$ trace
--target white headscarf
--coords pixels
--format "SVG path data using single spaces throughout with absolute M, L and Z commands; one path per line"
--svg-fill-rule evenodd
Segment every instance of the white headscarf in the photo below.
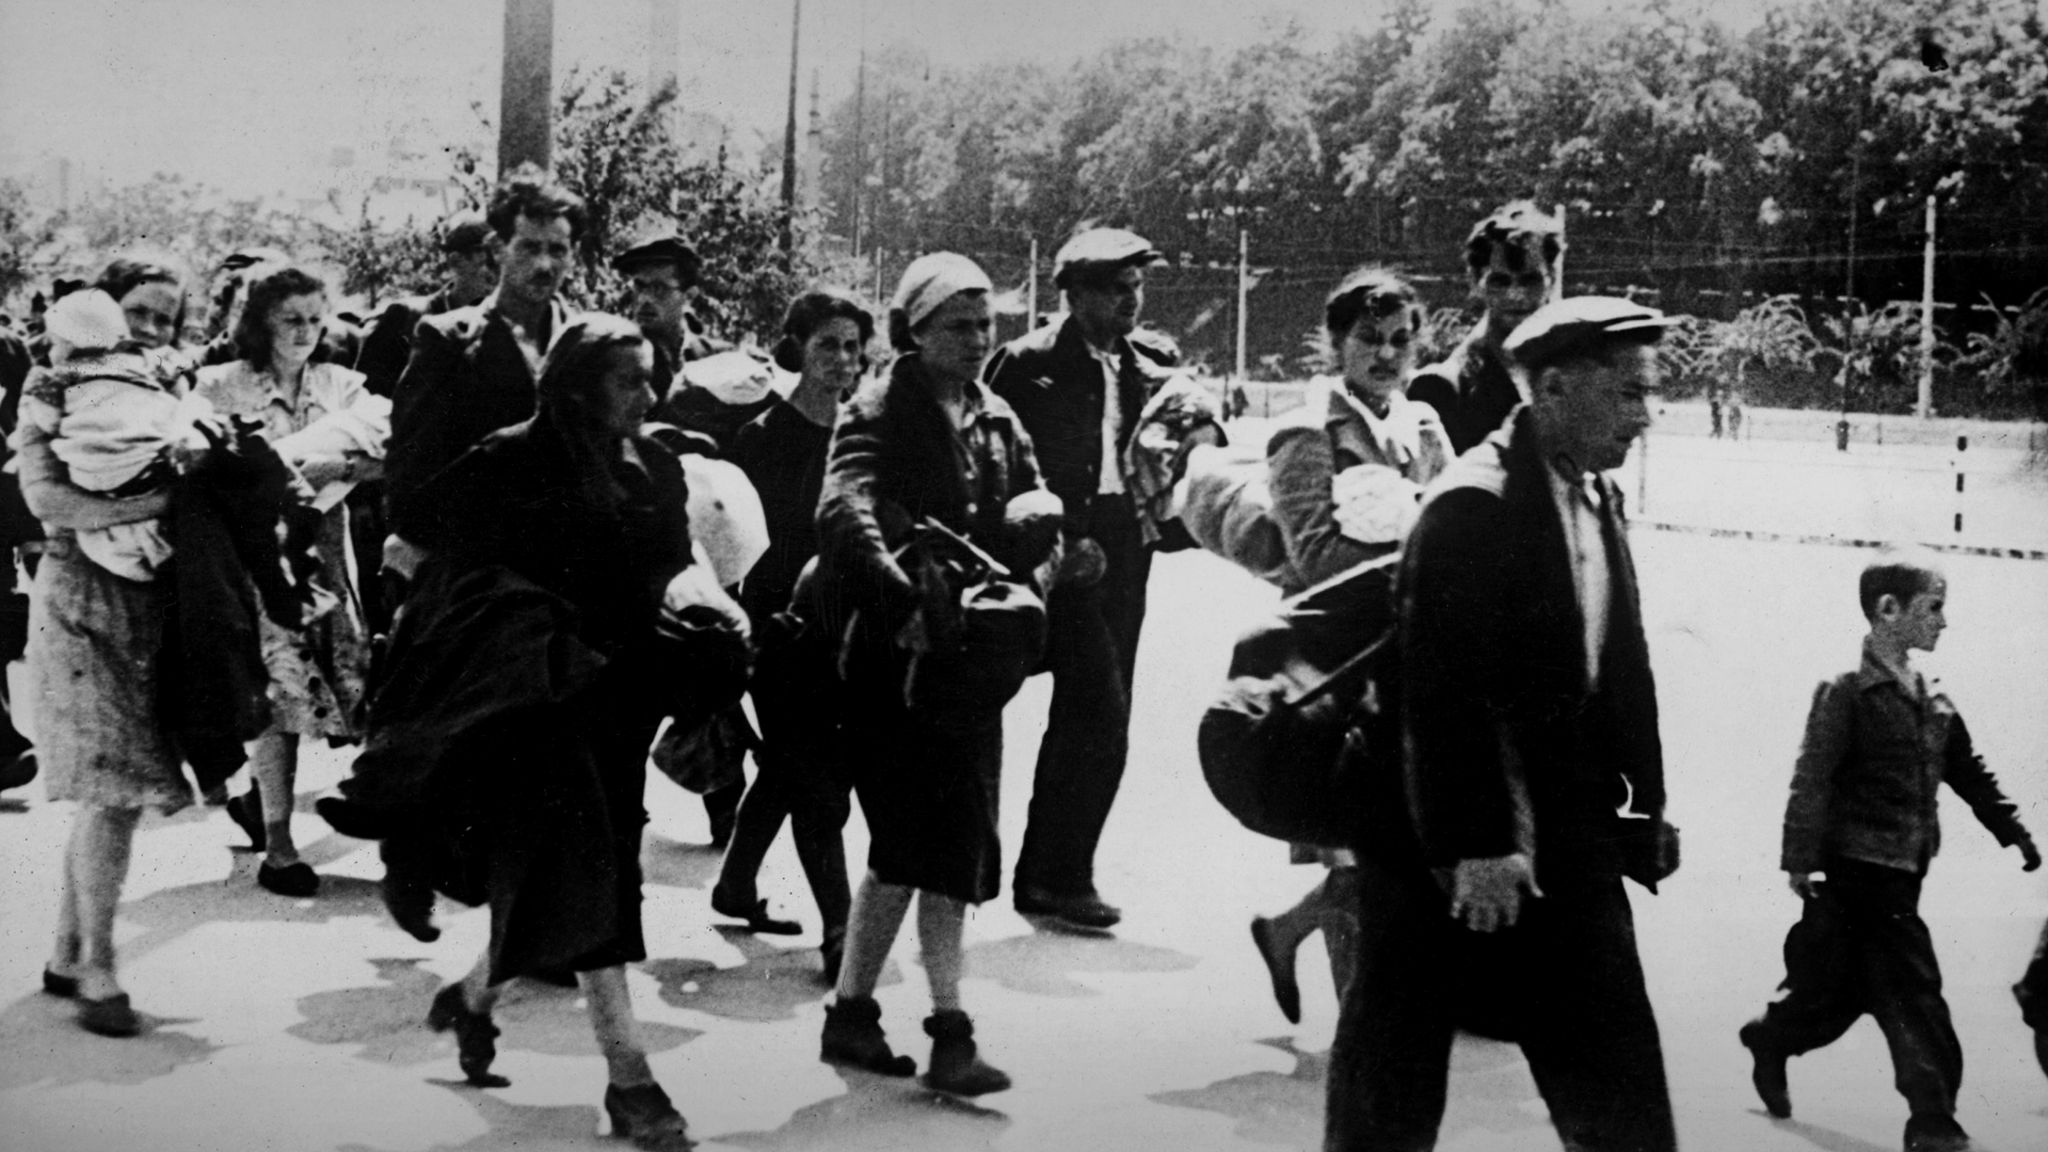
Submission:
M 993 285 L 983 270 L 972 260 L 956 253 L 938 252 L 919 257 L 905 269 L 891 304 L 891 311 L 903 313 L 909 327 L 914 329 L 950 298 L 962 292 L 993 290 Z

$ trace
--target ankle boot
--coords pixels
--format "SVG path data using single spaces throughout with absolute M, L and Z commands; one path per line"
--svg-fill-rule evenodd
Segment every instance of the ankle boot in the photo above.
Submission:
M 850 1065 L 888 1076 L 900 1077 L 914 1075 L 916 1068 L 913 1058 L 893 1053 L 879 1024 L 880 1007 L 871 997 L 841 998 L 825 1007 L 826 1018 L 821 1040 L 821 1060 L 829 1063 Z
M 926 1018 L 924 1028 L 934 1041 L 929 1069 L 921 1081 L 928 1088 L 964 1096 L 976 1096 L 1009 1088 L 1012 1082 L 1007 1075 L 978 1058 L 971 1019 L 963 1012 L 958 1010 L 941 1010 Z

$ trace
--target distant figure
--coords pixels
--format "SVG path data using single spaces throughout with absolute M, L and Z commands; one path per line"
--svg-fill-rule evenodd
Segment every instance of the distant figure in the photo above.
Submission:
M 466 210 L 449 218 L 441 227 L 437 246 L 442 255 L 444 285 L 428 295 L 405 297 L 390 303 L 370 324 L 353 367 L 365 376 L 367 389 L 378 395 L 391 396 L 411 354 L 413 335 L 421 319 L 478 304 L 495 288 L 498 280 L 498 240 L 482 214 Z
M 1971 1144 L 1955 1117 L 1964 1059 L 1947 1007 L 1931 936 L 1918 911 L 1922 882 L 1940 845 L 1939 787 L 1946 782 L 2002 845 L 2018 848 L 2030 873 L 2043 861 L 2010 801 L 1975 749 L 1968 729 L 1948 696 L 1912 666 L 1911 651 L 1933 651 L 1944 629 L 1947 586 L 1941 571 L 1912 557 L 1883 556 L 1866 566 L 1859 580 L 1858 598 L 1869 625 L 1858 668 L 1823 682 L 1815 690 L 1786 808 L 1781 864 L 1802 904 L 1801 918 L 1786 937 L 1784 995 L 1738 1033 L 1754 1058 L 1753 1084 L 1771 1116 L 1791 1116 L 1785 1061 L 1835 1042 L 1866 1012 L 1876 1018 L 1890 1047 L 1898 1089 L 1911 1108 L 1903 1139 L 1906 1152 L 1961 1152 Z
M 1555 269 L 1564 249 L 1561 223 L 1528 200 L 1505 205 L 1473 227 L 1464 252 L 1473 298 L 1485 305 L 1481 319 L 1446 360 L 1419 370 L 1408 387 L 1409 398 L 1431 406 L 1443 422 L 1455 454 L 1463 454 L 1498 429 L 1514 407 L 1528 398 L 1514 382 L 1501 344 L 1520 323 L 1559 292 Z

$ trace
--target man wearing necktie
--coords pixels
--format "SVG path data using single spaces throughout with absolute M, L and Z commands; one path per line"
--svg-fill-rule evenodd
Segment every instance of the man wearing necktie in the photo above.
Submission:
M 1662 819 L 1665 799 L 1655 691 L 1617 487 L 1607 478 L 1648 424 L 1647 394 L 1656 381 L 1656 343 L 1670 319 L 1622 299 L 1582 296 L 1542 307 L 1516 328 L 1503 346 L 1529 402 L 1451 468 L 1432 490 L 1406 548 L 1399 580 L 1407 828 L 1361 848 L 1361 952 L 1333 1049 L 1325 1136 L 1328 1151 L 1432 1149 L 1445 1104 L 1452 1037 L 1460 1026 L 1520 1043 L 1564 1145 L 1583 1152 L 1662 1152 L 1676 1146 L 1657 1026 L 1646 994 L 1623 875 L 1653 890 L 1677 865 L 1677 833 Z

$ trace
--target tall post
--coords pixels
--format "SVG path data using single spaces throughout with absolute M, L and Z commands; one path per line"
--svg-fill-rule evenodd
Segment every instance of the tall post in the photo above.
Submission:
M 1038 302 L 1038 242 L 1034 235 L 1030 240 L 1027 285 L 1025 332 L 1029 332 L 1035 329 L 1039 313 Z
M 1567 214 L 1565 202 L 1557 202 L 1554 206 L 1554 213 L 1559 225 L 1559 255 L 1553 266 L 1550 303 L 1563 297 L 1563 280 L 1566 254 L 1568 249 L 1565 243 Z
M 551 164 L 551 123 L 553 28 L 553 0 L 505 0 L 503 57 L 498 152 L 500 176 L 527 162 L 545 169 Z
M 863 192 L 866 179 L 864 127 L 865 105 L 865 45 L 863 41 L 857 67 L 854 154 L 851 176 L 852 229 L 851 244 L 853 258 L 858 260 L 862 253 L 862 208 Z
M 793 0 L 793 7 L 788 102 L 785 134 L 782 191 L 784 218 L 781 235 L 781 247 L 785 253 L 793 251 L 798 178 L 797 155 L 797 125 L 799 70 L 799 42 L 801 19 L 801 0 Z
M 1248 382 L 1247 367 L 1247 308 L 1249 281 L 1248 254 L 1248 231 L 1240 216 L 1239 225 L 1239 251 L 1237 297 L 1235 374 L 1240 386 Z
M 1935 343 L 1934 308 L 1936 243 L 1936 198 L 1930 194 L 1925 201 L 1925 242 L 1923 262 L 1923 288 L 1921 306 L 1920 365 L 1916 415 L 1923 419 L 1932 417 L 1933 358 Z

